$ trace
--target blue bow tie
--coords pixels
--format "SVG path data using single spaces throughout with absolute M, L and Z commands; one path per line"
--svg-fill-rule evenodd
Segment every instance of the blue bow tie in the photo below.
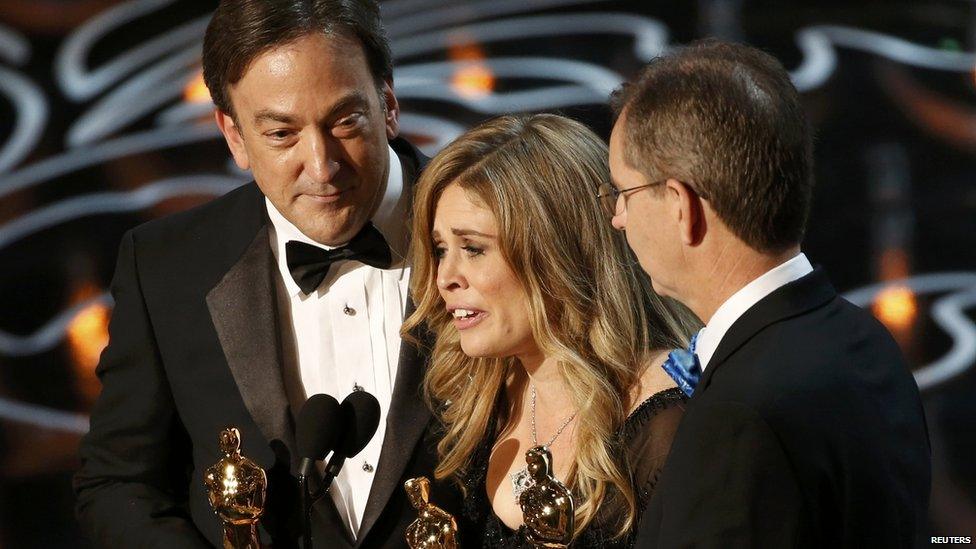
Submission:
M 676 349 L 669 353 L 668 357 L 662 366 L 666 373 L 675 381 L 678 387 L 690 398 L 701 379 L 702 370 L 698 357 L 695 353 L 697 333 L 691 339 L 688 349 Z

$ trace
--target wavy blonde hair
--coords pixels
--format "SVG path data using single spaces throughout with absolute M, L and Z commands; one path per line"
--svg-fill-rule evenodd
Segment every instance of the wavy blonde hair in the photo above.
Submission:
M 616 450 L 616 435 L 626 418 L 632 388 L 637 384 L 653 349 L 683 346 L 694 322 L 688 313 L 678 312 L 655 295 L 620 232 L 613 230 L 596 194 L 599 185 L 610 180 L 606 145 L 584 125 L 555 114 L 499 117 L 474 128 L 444 148 L 425 169 L 416 186 L 412 224 L 412 294 L 418 308 L 404 323 L 402 336 L 416 342 L 414 330 L 427 328 L 435 340 L 423 388 L 425 398 L 444 428 L 435 477 L 458 479 L 465 473 L 488 428 L 506 426 L 512 404 L 505 400 L 505 388 L 519 362 L 513 357 L 499 358 L 467 357 L 461 349 L 458 332 L 445 309 L 436 284 L 437 268 L 431 235 L 437 203 L 446 186 L 457 184 L 496 216 L 501 251 L 526 293 L 534 341 L 546 356 L 554 358 L 577 407 L 575 459 L 567 484 L 577 496 L 576 534 L 590 523 L 613 484 L 629 510 L 619 525 L 619 534 L 627 533 L 635 519 L 635 497 L 627 465 Z M 492 415 L 501 398 L 501 417 Z

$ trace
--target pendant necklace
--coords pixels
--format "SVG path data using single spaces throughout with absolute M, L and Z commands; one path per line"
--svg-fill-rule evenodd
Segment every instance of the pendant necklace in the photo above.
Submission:
M 534 482 L 526 466 L 510 475 L 512 484 L 512 490 L 514 496 L 517 502 L 521 494 L 528 488 L 532 486 Z M 536 391 L 533 384 L 531 387 L 531 427 L 533 448 L 538 445 L 536 426 Z M 562 424 L 544 447 L 548 450 L 553 443 L 575 417 L 575 412 L 566 418 Z

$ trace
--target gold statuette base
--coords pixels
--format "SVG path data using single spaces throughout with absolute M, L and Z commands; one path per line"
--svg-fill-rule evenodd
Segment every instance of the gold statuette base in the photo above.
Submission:
M 225 522 L 223 525 L 223 549 L 262 549 L 262 547 L 257 529 L 257 521 L 245 524 L 234 524 Z

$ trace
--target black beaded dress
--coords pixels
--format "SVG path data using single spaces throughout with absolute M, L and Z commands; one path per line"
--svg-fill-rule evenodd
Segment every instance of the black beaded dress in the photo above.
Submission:
M 675 432 L 684 410 L 685 396 L 679 389 L 673 388 L 654 394 L 637 407 L 627 419 L 618 433 L 619 446 L 625 453 L 637 499 L 638 518 L 649 501 L 659 474 L 667 456 Z M 485 489 L 489 458 L 495 442 L 496 432 L 489 432 L 473 457 L 470 468 L 463 481 L 466 491 L 461 517 L 458 518 L 462 548 L 531 549 L 523 527 L 512 531 L 494 514 Z M 572 549 L 612 549 L 633 547 L 636 528 L 636 523 L 630 535 L 614 538 L 618 523 L 625 511 L 624 502 L 611 491 L 605 499 L 597 515 L 590 524 L 571 544 Z

